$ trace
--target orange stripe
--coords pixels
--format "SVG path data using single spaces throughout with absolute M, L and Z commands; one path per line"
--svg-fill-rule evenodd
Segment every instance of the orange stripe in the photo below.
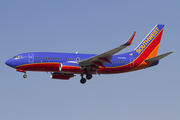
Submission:
M 146 59 L 148 59 L 156 56 L 159 48 L 159 43 L 156 47 Z

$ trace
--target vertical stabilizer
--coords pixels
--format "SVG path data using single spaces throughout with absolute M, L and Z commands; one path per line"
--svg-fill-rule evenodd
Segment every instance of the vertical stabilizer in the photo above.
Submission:
M 159 24 L 155 26 L 150 32 L 143 40 L 136 48 L 134 51 L 139 55 L 144 54 L 143 56 L 147 56 L 144 58 L 148 59 L 147 58 L 155 57 L 157 54 L 161 38 L 164 28 L 164 25 L 160 24 Z

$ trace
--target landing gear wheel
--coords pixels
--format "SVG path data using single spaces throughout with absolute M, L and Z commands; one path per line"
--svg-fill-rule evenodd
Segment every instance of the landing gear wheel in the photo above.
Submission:
M 87 80 L 90 80 L 92 78 L 92 74 L 87 74 L 86 77 Z
M 86 83 L 86 79 L 84 78 L 83 77 L 80 81 L 81 85 L 82 84 Z
M 24 73 L 23 78 L 26 78 L 28 76 L 25 74 Z

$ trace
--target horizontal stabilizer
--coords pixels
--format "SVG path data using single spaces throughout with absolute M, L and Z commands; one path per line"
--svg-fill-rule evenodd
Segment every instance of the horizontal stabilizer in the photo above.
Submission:
M 174 52 L 169 52 L 155 57 L 150 58 L 145 60 L 145 62 L 153 62 L 158 61 L 163 58 L 172 53 Z

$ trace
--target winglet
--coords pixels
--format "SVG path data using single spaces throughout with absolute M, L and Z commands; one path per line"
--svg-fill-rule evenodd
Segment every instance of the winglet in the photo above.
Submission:
M 124 45 L 123 43 L 123 46 L 127 46 L 131 45 L 132 42 L 136 33 L 136 30 L 130 37 Z
M 174 52 L 169 52 L 155 57 L 150 58 L 145 60 L 145 62 L 154 62 L 159 60 L 163 58 L 172 53 Z

